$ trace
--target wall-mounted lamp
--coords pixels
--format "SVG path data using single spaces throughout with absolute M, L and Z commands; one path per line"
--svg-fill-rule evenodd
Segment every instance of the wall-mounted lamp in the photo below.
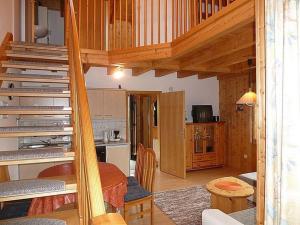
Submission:
M 250 59 L 248 60 L 249 70 L 249 91 L 244 94 L 236 103 L 236 110 L 239 111 L 243 111 L 245 105 L 251 107 L 255 106 L 256 102 L 256 93 L 252 91 L 251 84 L 251 71 L 250 67 L 252 66 L 252 59 Z
M 113 77 L 118 80 L 122 78 L 124 76 L 124 72 L 122 67 L 117 67 L 113 73 Z

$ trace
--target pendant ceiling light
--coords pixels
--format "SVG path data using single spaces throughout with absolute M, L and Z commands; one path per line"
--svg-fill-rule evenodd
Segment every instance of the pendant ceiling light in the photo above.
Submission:
M 256 93 L 252 91 L 251 84 L 251 73 L 252 59 L 250 59 L 248 60 L 249 70 L 249 91 L 242 96 L 236 103 L 237 105 L 241 105 L 254 106 L 256 103 Z

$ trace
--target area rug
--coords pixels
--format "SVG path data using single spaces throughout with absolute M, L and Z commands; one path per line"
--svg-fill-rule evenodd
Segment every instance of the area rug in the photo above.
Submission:
M 208 191 L 202 185 L 193 187 L 175 190 L 162 192 L 158 192 L 154 193 L 154 201 L 157 207 L 159 207 L 175 224 L 180 225 L 202 225 L 202 210 L 210 208 L 210 195 Z
M 196 186 L 187 188 L 168 191 L 162 192 L 158 192 L 154 193 L 154 201 L 156 206 L 162 211 L 177 225 L 202 225 L 202 211 L 206 209 L 210 208 L 210 195 L 206 188 L 202 186 Z M 249 208 L 255 207 L 255 203 L 251 201 L 248 201 Z

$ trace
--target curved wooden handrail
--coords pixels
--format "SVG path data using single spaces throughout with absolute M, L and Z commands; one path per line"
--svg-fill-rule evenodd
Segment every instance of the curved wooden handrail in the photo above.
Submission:
M 87 94 L 83 72 L 81 56 L 79 46 L 78 33 L 73 3 L 73 0 L 67 0 L 68 10 L 69 12 L 67 16 L 68 33 L 69 35 L 67 40 L 68 42 L 69 56 L 71 83 L 72 95 L 74 95 L 72 102 L 73 109 L 74 111 L 73 122 L 76 127 L 75 130 L 75 137 L 73 141 L 73 145 L 76 149 L 76 154 L 77 160 L 76 171 L 79 184 L 81 190 L 85 189 L 84 193 L 79 193 L 80 198 L 86 198 L 83 200 L 79 200 L 79 204 L 88 203 L 88 206 L 81 206 L 85 211 L 84 207 L 88 207 L 88 213 L 82 216 L 86 217 L 89 213 L 91 218 L 93 218 L 105 214 L 105 209 L 98 167 L 91 121 Z M 87 222 L 91 219 L 82 218 Z

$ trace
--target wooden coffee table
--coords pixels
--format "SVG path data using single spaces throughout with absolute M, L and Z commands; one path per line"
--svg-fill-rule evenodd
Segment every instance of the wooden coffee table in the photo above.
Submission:
M 211 193 L 211 208 L 219 209 L 225 213 L 230 213 L 243 210 L 248 208 L 247 197 L 253 195 L 254 191 L 253 187 L 245 182 L 237 178 L 233 177 L 225 177 L 214 180 L 210 181 L 206 186 L 207 190 Z

